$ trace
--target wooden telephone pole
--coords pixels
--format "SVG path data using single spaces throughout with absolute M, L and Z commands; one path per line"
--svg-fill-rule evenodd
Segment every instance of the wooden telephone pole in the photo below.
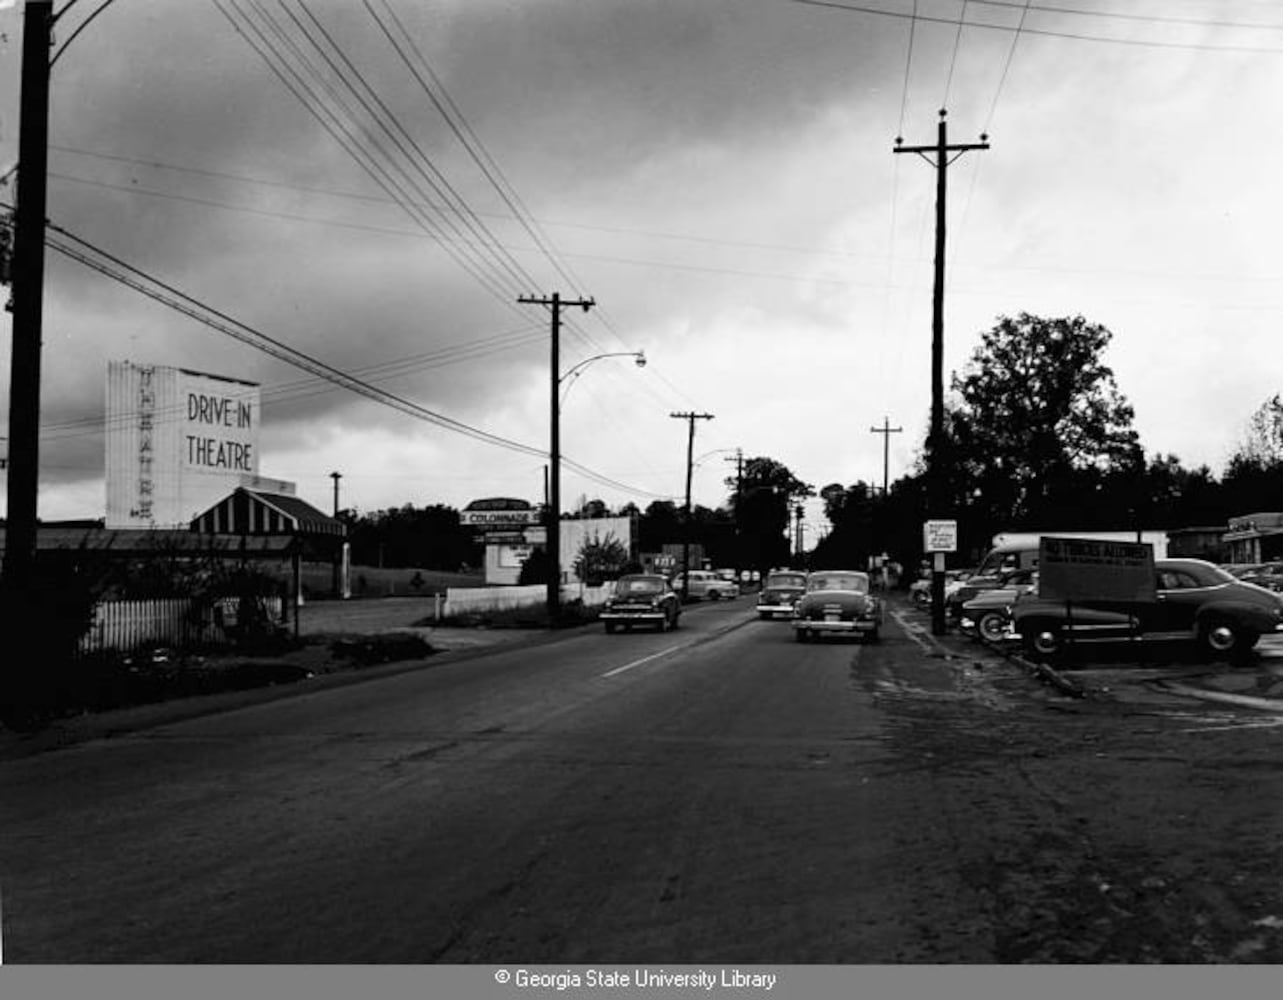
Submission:
M 903 432 L 903 427 L 890 428 L 889 419 L 884 416 L 884 424 L 881 428 L 875 427 L 870 428 L 871 433 L 881 433 L 884 437 L 884 473 L 883 494 L 885 499 L 888 493 L 889 479 L 889 434 Z
M 560 402 L 559 342 L 561 321 L 561 309 L 565 306 L 576 306 L 586 312 L 596 304 L 592 299 L 570 301 L 562 300 L 558 292 L 549 298 L 523 296 L 518 299 L 518 303 L 542 305 L 551 308 L 551 344 L 550 445 L 546 551 L 548 556 L 548 573 L 546 583 L 546 602 L 549 627 L 556 627 L 560 619 L 560 596 L 561 578 L 560 555 Z
M 682 412 L 669 414 L 674 418 L 688 420 L 688 444 L 686 470 L 683 543 L 682 588 L 681 596 L 684 603 L 688 600 L 690 572 L 689 558 L 692 527 L 691 520 L 691 498 L 693 463 L 693 448 L 695 421 L 699 419 L 712 420 L 714 415 L 707 413 Z
M 988 135 L 982 134 L 980 143 L 950 145 L 947 140 L 946 109 L 940 109 L 937 138 L 935 145 L 917 146 L 903 146 L 903 137 L 897 137 L 893 153 L 916 153 L 935 168 L 937 176 L 933 311 L 931 423 L 927 445 L 928 466 L 927 475 L 928 515 L 933 518 L 940 515 L 939 507 L 944 504 L 944 470 L 942 466 L 943 430 L 943 351 L 944 313 L 943 309 L 945 253 L 947 181 L 947 168 L 967 150 L 988 150 Z M 944 609 L 944 566 L 941 553 L 934 563 L 932 581 L 932 633 L 943 636 L 947 630 Z

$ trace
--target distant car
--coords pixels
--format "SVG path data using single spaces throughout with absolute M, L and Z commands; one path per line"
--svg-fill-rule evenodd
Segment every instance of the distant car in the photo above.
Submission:
M 784 618 L 792 618 L 794 603 L 805 593 L 807 574 L 801 571 L 773 571 L 768 573 L 757 600 L 756 611 L 761 619 Z
M 1026 595 L 1037 591 L 1037 571 L 1032 571 L 1029 579 L 1019 578 L 1010 582 L 1008 586 L 995 587 L 984 591 L 962 605 L 959 624 L 962 631 L 972 633 L 989 642 L 1000 643 L 1014 637 L 1012 629 L 1012 612 L 1014 605 Z
M 689 588 L 687 592 L 688 600 L 717 600 L 734 598 L 740 595 L 739 585 L 733 580 L 726 580 L 713 571 L 701 570 L 691 570 L 690 575 Z M 673 589 L 680 595 L 683 590 L 683 578 L 681 573 L 673 581 Z
M 1250 650 L 1262 634 L 1283 633 L 1283 595 L 1240 580 L 1222 568 L 1205 560 L 1183 558 L 1156 560 L 1156 595 L 1153 601 L 1074 601 L 1068 610 L 1063 602 L 1027 596 L 1013 606 L 1013 626 L 1028 653 L 1046 659 L 1060 652 L 1067 641 L 1142 639 L 1176 639 L 1193 641 L 1212 656 L 1238 656 Z
M 1239 573 L 1230 572 L 1245 582 L 1252 583 L 1277 592 L 1283 591 L 1283 562 L 1269 562 L 1252 566 Z
M 912 582 L 908 589 L 910 600 L 920 608 L 929 608 L 932 600 L 932 577 L 927 577 Z M 945 584 L 946 600 L 950 591 L 955 589 L 971 576 L 973 571 L 969 569 L 945 570 Z
M 808 573 L 805 592 L 793 608 L 793 625 L 798 642 L 808 642 L 811 637 L 829 633 L 857 634 L 877 642 L 885 614 L 881 601 L 871 593 L 869 574 L 860 571 L 827 570 Z
M 631 574 L 620 577 L 616 582 L 612 596 L 608 598 L 599 616 L 607 633 L 612 633 L 621 627 L 628 629 L 638 625 L 655 626 L 660 632 L 678 627 L 681 610 L 680 598 L 661 574 Z

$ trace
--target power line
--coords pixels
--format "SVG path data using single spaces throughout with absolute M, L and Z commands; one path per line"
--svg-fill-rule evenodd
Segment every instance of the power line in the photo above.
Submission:
M 966 18 L 968 0 L 964 0 L 957 25 L 944 91 L 941 107 L 948 107 L 952 80 L 954 73 L 963 28 Z
M 50 222 L 48 228 L 77 244 L 73 247 L 50 235 L 45 240 L 50 248 L 228 336 L 278 359 L 403 413 L 482 442 L 533 456 L 544 457 L 543 450 L 481 429 L 431 410 L 386 390 L 380 389 L 284 343 L 205 304 Z M 665 496 L 623 484 L 570 459 L 564 459 L 567 465 L 598 483 L 641 496 Z
M 1283 48 L 1262 46 L 1229 45 L 1189 42 L 1171 42 L 1149 39 L 1130 39 L 1037 28 L 1025 27 L 1021 30 L 1026 34 L 1099 43 L 1161 49 L 1258 54 L 1283 54 Z M 959 19 L 886 10 L 830 0 L 789 0 L 796 4 L 901 19 L 911 19 L 922 22 L 956 25 L 960 23 Z M 968 26 L 992 31 L 1015 32 L 1015 27 L 971 20 L 964 23 Z

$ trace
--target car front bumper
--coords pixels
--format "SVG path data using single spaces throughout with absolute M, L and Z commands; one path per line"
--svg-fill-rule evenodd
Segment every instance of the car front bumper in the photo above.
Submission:
M 758 604 L 755 609 L 759 615 L 773 617 L 791 618 L 793 613 L 793 606 L 790 604 Z
M 664 621 L 668 618 L 668 614 L 662 609 L 643 611 L 604 611 L 599 614 L 599 620 L 603 622 L 618 623 L 656 623 Z

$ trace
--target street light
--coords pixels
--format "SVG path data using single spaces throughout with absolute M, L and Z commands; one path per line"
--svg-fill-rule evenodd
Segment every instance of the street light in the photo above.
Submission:
M 587 366 L 594 362 L 605 358 L 618 357 L 633 357 L 638 368 L 645 367 L 647 362 L 643 351 L 639 350 L 634 352 L 611 352 L 599 354 L 580 361 L 559 377 L 558 383 L 566 385 L 561 397 L 563 403 L 573 383 Z

